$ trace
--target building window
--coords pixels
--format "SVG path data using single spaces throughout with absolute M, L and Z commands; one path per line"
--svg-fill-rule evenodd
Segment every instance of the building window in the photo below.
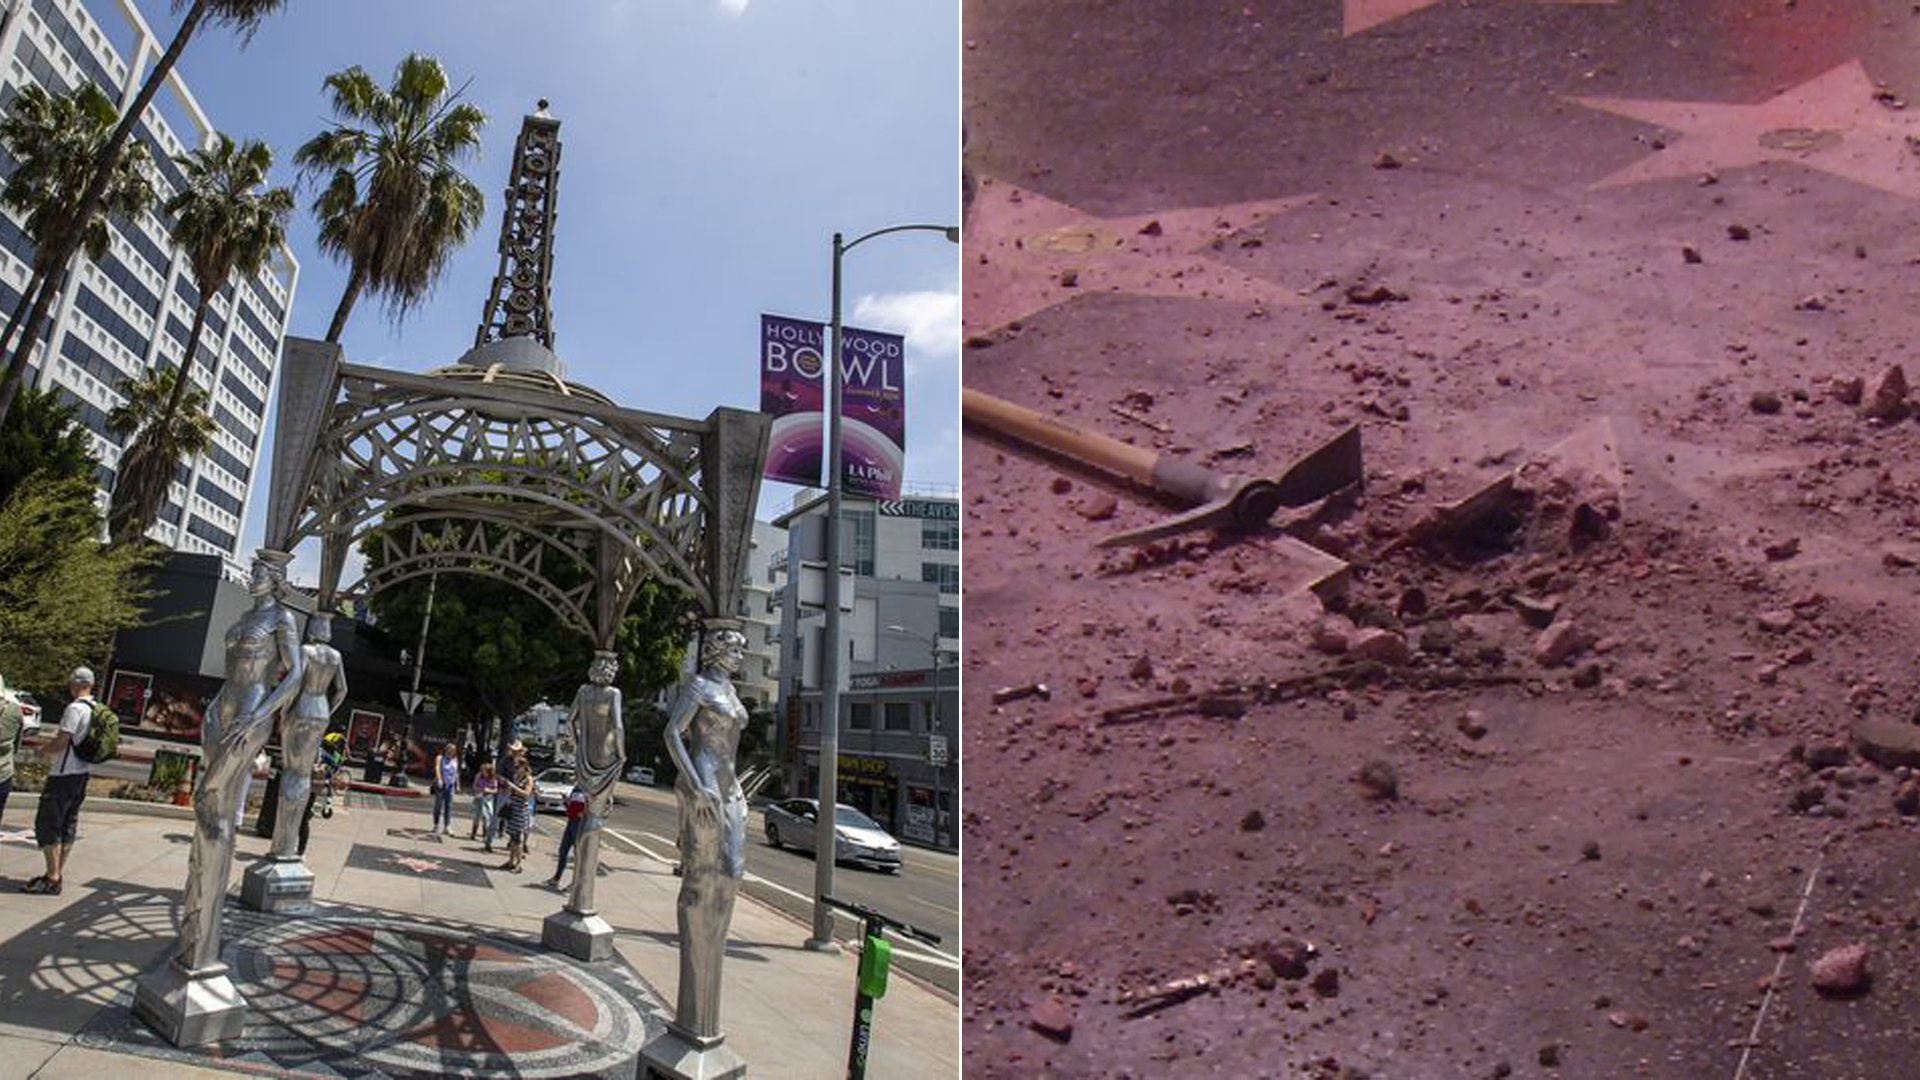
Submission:
M 808 702 L 803 705 L 802 714 L 802 731 L 813 731 L 817 729 L 818 705 L 813 702 Z
M 873 727 L 873 704 L 868 702 L 855 702 L 850 704 L 849 730 L 871 731 Z
M 959 551 L 959 526 L 957 521 L 923 519 L 921 545 L 925 549 Z
M 870 510 L 852 510 L 845 513 L 845 520 L 852 526 L 853 548 L 851 561 L 853 572 L 858 576 L 871 577 L 875 576 L 876 528 L 876 514 Z
M 884 718 L 885 730 L 891 732 L 909 732 L 913 730 L 912 718 L 913 710 L 911 703 L 905 702 L 889 702 L 884 705 Z
M 943 606 L 938 609 L 939 619 L 938 636 L 944 638 L 955 638 L 959 636 L 959 608 Z
M 922 563 L 922 582 L 938 583 L 940 594 L 957 594 L 959 590 L 960 567 L 951 563 Z

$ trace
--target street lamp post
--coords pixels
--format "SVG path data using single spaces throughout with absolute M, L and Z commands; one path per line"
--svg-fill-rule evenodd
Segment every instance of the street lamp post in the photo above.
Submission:
M 841 641 L 840 596 L 842 482 L 842 431 L 841 418 L 844 371 L 842 365 L 842 262 L 844 254 L 865 241 L 889 233 L 905 231 L 931 231 L 943 233 L 949 242 L 959 243 L 959 227 L 911 223 L 879 229 L 844 243 L 842 233 L 833 233 L 829 423 L 828 500 L 825 542 L 827 549 L 827 602 L 821 673 L 824 686 L 823 717 L 816 790 L 815 880 L 812 935 L 805 943 L 809 949 L 836 950 L 833 935 L 833 911 L 823 900 L 832 894 L 836 848 L 837 766 L 841 668 L 845 660 Z

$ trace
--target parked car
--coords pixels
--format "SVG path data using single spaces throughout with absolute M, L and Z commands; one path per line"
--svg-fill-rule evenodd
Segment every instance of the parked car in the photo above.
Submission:
M 835 861 L 897 873 L 901 865 L 900 844 L 883 827 L 852 806 L 838 804 L 835 817 Z M 802 851 L 814 851 L 818 802 L 813 799 L 794 799 L 770 804 L 764 809 L 764 827 L 768 843 L 777 848 L 790 846 Z
M 22 715 L 22 729 L 28 731 L 37 730 L 41 723 L 41 709 L 33 695 L 24 691 L 10 691 L 11 695 L 20 708 Z
M 576 782 L 575 768 L 568 766 L 548 768 L 534 776 L 535 790 L 535 811 L 565 811 L 565 798 Z
M 652 786 L 656 783 L 654 771 L 650 767 L 642 766 L 635 766 L 628 769 L 624 778 L 630 783 L 647 786 Z

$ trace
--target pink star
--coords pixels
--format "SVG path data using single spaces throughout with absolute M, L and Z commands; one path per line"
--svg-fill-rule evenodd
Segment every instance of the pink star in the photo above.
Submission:
M 1345 0 L 1343 14 L 1343 36 L 1352 36 L 1376 26 L 1437 4 L 1442 0 Z M 1532 0 L 1538 3 L 1578 4 L 1611 4 L 1616 0 Z
M 389 860 L 394 863 L 418 873 L 434 870 L 446 869 L 441 862 L 409 856 L 397 856 Z
M 1874 101 L 1876 86 L 1857 59 L 1761 102 L 1748 105 L 1604 98 L 1574 98 L 1581 105 L 1640 120 L 1680 134 L 1673 144 L 1602 179 L 1594 187 L 1616 186 L 1672 177 L 1696 178 L 1711 171 L 1774 162 L 1797 163 L 1898 196 L 1920 198 L 1920 116 Z
M 985 332 L 1080 296 L 1105 293 L 1198 298 L 1272 304 L 1299 301 L 1289 291 L 1208 257 L 1213 245 L 1272 216 L 1311 201 L 1312 195 L 1103 219 L 1005 183 L 986 180 L 977 195 L 967 223 L 963 317 L 968 333 Z

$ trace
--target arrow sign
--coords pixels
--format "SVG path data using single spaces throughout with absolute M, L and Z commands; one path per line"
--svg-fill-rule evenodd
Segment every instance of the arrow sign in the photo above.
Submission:
M 414 691 L 401 691 L 399 695 L 409 716 L 414 714 L 423 698 L 421 693 Z

